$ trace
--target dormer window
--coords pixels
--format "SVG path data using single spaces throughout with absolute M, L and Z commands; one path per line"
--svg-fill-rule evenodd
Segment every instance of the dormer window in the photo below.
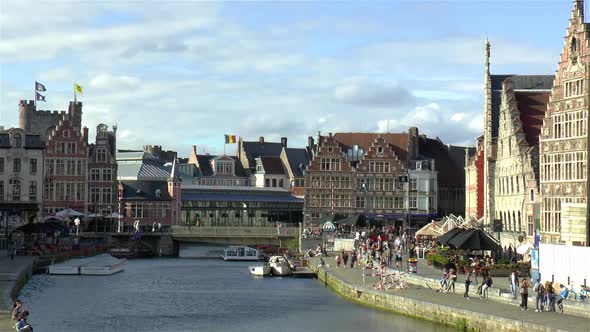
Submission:
M 234 174 L 234 165 L 232 161 L 220 160 L 215 160 L 214 162 L 216 175 L 217 174 L 232 175 Z
M 13 139 L 14 141 L 14 147 L 17 148 L 21 148 L 22 146 L 22 138 L 20 134 L 15 134 Z

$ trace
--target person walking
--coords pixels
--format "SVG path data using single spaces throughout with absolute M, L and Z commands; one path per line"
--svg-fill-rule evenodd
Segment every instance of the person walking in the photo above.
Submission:
M 345 269 L 346 267 L 348 262 L 349 256 L 348 252 L 343 250 L 342 252 L 343 266 Z
M 523 278 L 520 285 L 521 303 L 520 308 L 521 306 L 521 310 L 528 310 L 528 289 L 530 285 L 527 279 Z
M 519 279 L 516 270 L 513 270 L 509 277 L 510 284 L 511 288 L 511 291 L 513 299 L 517 299 L 517 291 L 519 287 Z
M 481 297 L 485 299 L 486 298 L 488 297 L 488 289 L 492 287 L 493 283 L 493 281 L 489 273 L 485 280 L 485 283 L 482 288 L 482 292 Z
M 469 288 L 472 281 L 471 280 L 471 279 L 474 274 L 475 269 L 471 269 L 473 270 L 470 270 L 466 277 L 465 284 L 465 289 L 464 298 L 469 300 Z
M 455 293 L 455 283 L 457 279 L 457 273 L 454 268 L 451 268 L 448 276 L 448 280 L 449 282 L 446 289 L 447 292 L 451 292 L 450 291 L 452 287 L 452 292 Z
M 535 312 L 542 312 L 544 308 L 544 300 L 545 296 L 544 292 L 545 288 L 538 277 L 537 281 L 534 286 L 533 290 L 535 294 L 536 305 L 536 309 Z
M 396 256 L 396 268 L 400 269 L 399 268 L 401 267 L 402 263 L 403 254 L 401 249 L 398 249 Z

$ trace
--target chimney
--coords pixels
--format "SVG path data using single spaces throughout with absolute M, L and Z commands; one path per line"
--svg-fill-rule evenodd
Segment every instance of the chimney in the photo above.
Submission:
M 287 148 L 287 137 L 282 137 L 281 140 L 281 145 L 285 148 Z
M 88 127 L 84 126 L 86 127 L 83 127 L 83 138 L 84 142 L 88 143 Z
M 259 142 L 260 144 L 264 144 L 264 137 L 262 136 L 259 137 Z
M 408 149 L 409 159 L 415 159 L 419 154 L 419 141 L 420 137 L 419 135 L 419 131 L 417 127 L 410 127 L 409 130 L 409 144 Z
M 313 148 L 314 142 L 314 138 L 311 136 L 309 136 L 308 139 L 308 146 L 309 148 Z

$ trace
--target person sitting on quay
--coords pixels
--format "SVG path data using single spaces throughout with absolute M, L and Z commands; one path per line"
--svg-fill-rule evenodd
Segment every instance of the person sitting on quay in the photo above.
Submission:
M 33 331 L 33 327 L 27 323 L 26 319 L 28 318 L 29 314 L 30 313 L 26 310 L 25 310 L 18 316 L 17 321 L 14 327 L 19 332 L 31 332 Z
M 325 262 L 324 262 L 323 258 L 320 257 L 319 263 L 317 267 L 317 272 L 319 272 L 320 268 L 321 268 L 325 266 Z
M 24 310 L 22 302 L 20 299 L 16 299 L 16 300 L 13 305 L 11 311 L 11 319 L 13 320 L 17 320 Z
M 322 255 L 322 246 L 319 244 L 318 244 L 315 251 L 315 257 L 318 257 Z

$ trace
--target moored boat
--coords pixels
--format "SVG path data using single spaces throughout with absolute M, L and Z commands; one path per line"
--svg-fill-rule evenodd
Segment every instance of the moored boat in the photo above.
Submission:
M 268 265 L 253 266 L 249 266 L 249 270 L 251 275 L 256 276 L 269 276 L 271 273 L 271 267 L 267 264 Z
M 258 250 L 250 247 L 242 246 L 231 246 L 224 249 L 221 258 L 227 261 L 257 261 L 262 259 L 262 258 Z
M 268 265 L 270 266 L 272 274 L 278 276 L 286 276 L 291 274 L 292 270 L 289 261 L 283 256 L 272 256 L 269 260 Z
M 124 270 L 126 265 L 126 259 L 119 259 L 106 254 L 97 256 L 95 260 L 87 264 L 80 266 L 80 275 L 109 275 L 114 274 L 120 272 Z

